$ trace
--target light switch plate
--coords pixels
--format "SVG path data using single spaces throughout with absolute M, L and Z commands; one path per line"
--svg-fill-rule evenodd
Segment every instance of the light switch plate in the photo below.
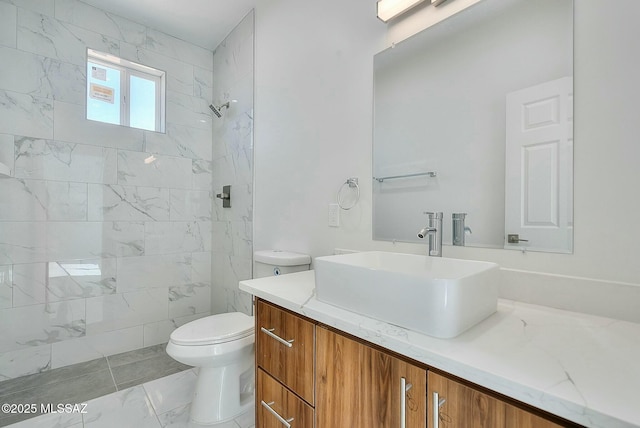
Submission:
M 340 210 L 339 206 L 337 203 L 333 203 L 328 205 L 328 225 L 331 227 L 339 227 L 340 225 L 340 217 L 339 219 Z

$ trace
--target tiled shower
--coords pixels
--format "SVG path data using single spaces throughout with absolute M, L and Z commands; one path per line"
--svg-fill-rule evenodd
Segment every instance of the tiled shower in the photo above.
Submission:
M 0 0 L 0 162 L 11 168 L 12 178 L 0 178 L 0 381 L 166 342 L 173 328 L 212 312 L 212 304 L 218 312 L 251 307 L 237 292 L 237 280 L 251 277 L 251 210 L 253 78 L 253 14 L 249 15 L 227 39 L 247 42 L 215 53 L 75 0 Z M 167 71 L 166 134 L 87 121 L 84 117 L 86 54 L 87 47 Z M 231 212 L 222 212 L 213 197 L 219 180 L 234 185 L 237 198 Z M 229 96 L 237 99 L 224 119 L 213 125 L 209 103 Z M 231 65 L 238 59 L 237 46 L 247 55 L 240 68 L 227 67 L 226 86 L 214 85 L 214 64 Z M 240 30 L 248 34 L 232 36 Z

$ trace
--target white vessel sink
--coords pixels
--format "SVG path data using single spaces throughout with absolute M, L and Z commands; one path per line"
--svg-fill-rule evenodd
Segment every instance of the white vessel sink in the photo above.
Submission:
M 453 338 L 494 313 L 497 307 L 499 267 L 494 263 L 386 252 L 363 252 L 315 258 L 316 296 L 318 300 L 376 319 L 438 338 Z

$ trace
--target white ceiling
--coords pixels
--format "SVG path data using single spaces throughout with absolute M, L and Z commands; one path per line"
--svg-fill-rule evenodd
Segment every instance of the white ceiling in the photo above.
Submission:
M 255 7 L 256 0 L 106 0 L 81 0 L 86 3 L 115 14 L 156 29 L 178 38 L 211 50 L 215 49 L 248 12 Z

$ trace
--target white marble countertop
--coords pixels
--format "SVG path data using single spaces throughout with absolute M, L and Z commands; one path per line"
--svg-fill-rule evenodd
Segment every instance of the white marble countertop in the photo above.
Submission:
M 275 304 L 428 365 L 585 426 L 606 428 L 629 427 L 640 427 L 640 324 L 499 299 L 498 312 L 454 339 L 437 339 L 347 311 L 319 301 L 315 297 L 315 283 L 314 270 L 286 275 L 241 281 L 240 289 Z

